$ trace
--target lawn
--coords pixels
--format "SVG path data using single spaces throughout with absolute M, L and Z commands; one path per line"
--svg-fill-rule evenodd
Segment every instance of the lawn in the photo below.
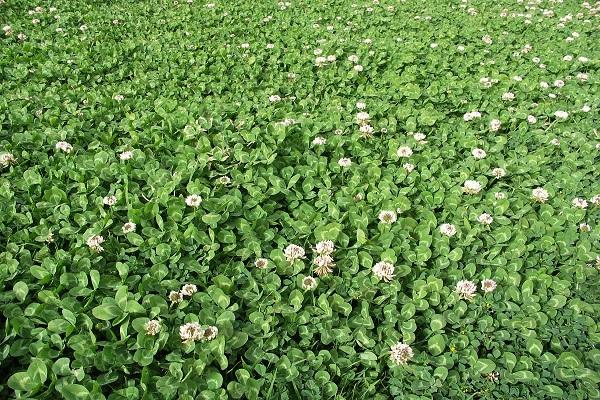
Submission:
M 290 399 L 378 400 L 475 399 L 600 399 L 600 2 L 528 0 L 292 0 L 284 3 L 273 0 L 62 0 L 50 1 L 0 0 L 0 383 L 1 399 L 131 400 Z

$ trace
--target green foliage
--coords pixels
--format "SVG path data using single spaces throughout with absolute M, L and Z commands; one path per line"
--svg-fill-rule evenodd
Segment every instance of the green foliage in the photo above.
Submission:
M 600 42 L 598 5 L 577 2 L 409 1 L 230 1 L 214 2 L 177 0 L 105 1 L 62 0 L 36 5 L 20 0 L 0 2 L 0 94 L 0 358 L 2 399 L 186 400 L 249 399 L 600 399 L 599 202 L 599 91 Z M 316 243 L 330 239 L 335 245 L 325 271 L 315 272 Z M 305 254 L 290 262 L 290 244 L 301 246 Z M 497 284 L 484 292 L 486 278 Z

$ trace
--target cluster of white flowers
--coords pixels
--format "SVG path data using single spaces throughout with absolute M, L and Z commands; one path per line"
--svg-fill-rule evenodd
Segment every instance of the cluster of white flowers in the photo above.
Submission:
M 493 119 L 490 123 L 490 130 L 494 132 L 499 131 L 501 127 L 501 121 L 497 119 Z
M 171 291 L 168 296 L 171 304 L 175 304 L 179 303 L 183 300 L 185 296 L 191 296 L 198 291 L 197 286 L 193 284 L 186 284 L 178 291 Z
M 349 167 L 352 163 L 350 158 L 342 158 L 338 161 L 338 165 L 343 168 L 345 168 Z
M 327 240 L 318 242 L 314 249 L 316 256 L 313 260 L 313 264 L 316 266 L 314 272 L 319 276 L 327 275 L 332 272 L 335 265 L 333 257 L 331 255 L 335 249 L 334 243 L 330 240 Z
M 124 161 L 129 160 L 133 157 L 133 152 L 131 151 L 125 151 L 119 154 L 119 158 Z
M 16 159 L 14 155 L 11 153 L 3 153 L 1 154 L 0 155 L 0 165 L 3 167 L 7 167 L 16 163 Z
M 385 261 L 380 261 L 373 266 L 372 269 L 373 274 L 382 280 L 386 282 L 390 282 L 394 278 L 394 274 L 395 268 L 393 264 L 389 262 Z
M 129 221 L 122 226 L 122 230 L 124 234 L 135 232 L 136 228 L 136 224 L 133 222 Z
M 472 120 L 481 118 L 481 113 L 477 111 L 470 111 L 472 112 L 468 112 L 463 115 L 463 120 L 466 122 L 472 121 Z
M 144 327 L 147 335 L 151 336 L 155 336 L 159 333 L 161 329 L 161 325 L 160 321 L 156 320 L 151 320 L 147 322 L 146 323 Z
M 294 244 L 290 244 L 285 248 L 284 252 L 287 262 L 292 263 L 297 260 L 305 258 L 305 252 L 304 248 Z
M 549 198 L 549 193 L 544 189 L 540 187 L 539 187 L 532 190 L 532 197 L 536 202 L 545 203 Z
M 397 215 L 395 211 L 391 210 L 383 210 L 379 213 L 378 217 L 381 223 L 386 224 L 393 224 L 397 219 Z
M 574 198 L 572 201 L 572 205 L 577 208 L 584 209 L 585 209 L 588 207 L 588 203 L 586 199 L 580 198 Z
M 397 156 L 401 158 L 407 158 L 411 156 L 412 156 L 413 152 L 411 148 L 407 146 L 402 146 L 397 149 Z
M 487 155 L 487 154 L 484 150 L 479 148 L 476 148 L 472 150 L 471 154 L 472 154 L 474 158 L 479 159 L 484 159 Z
M 478 182 L 474 180 L 466 180 L 463 187 L 463 192 L 467 194 L 477 194 L 481 191 L 482 187 L 482 185 Z
M 482 225 L 491 225 L 493 222 L 493 218 L 490 214 L 486 213 L 483 213 L 479 215 L 477 219 Z
M 326 144 L 326 139 L 320 136 L 319 136 L 314 139 L 313 138 L 312 144 L 315 145 L 322 145 Z
M 102 243 L 104 242 L 104 238 L 102 236 L 98 235 L 91 235 L 86 241 L 87 246 L 93 251 L 97 253 L 99 253 L 103 251 Z
M 391 347 L 390 352 L 390 358 L 393 363 L 397 365 L 406 365 L 414 356 L 413 350 L 410 345 L 406 344 L 402 342 L 398 342 Z
M 67 142 L 65 141 L 60 141 L 56 143 L 55 148 L 58 150 L 60 150 L 66 153 L 69 153 L 73 150 L 73 146 Z
M 492 175 L 499 179 L 505 176 L 506 176 L 506 171 L 502 168 L 501 168 L 497 167 L 499 168 L 494 168 L 492 171 Z
M 116 204 L 117 200 L 116 196 L 112 195 L 108 196 L 105 196 L 103 199 L 103 204 L 109 206 L 113 206 Z
M 453 224 L 445 223 L 441 225 L 440 226 L 440 232 L 444 235 L 450 237 L 454 236 L 457 232 L 457 231 L 456 227 Z
M 477 289 L 477 285 L 473 281 L 467 280 L 460 280 L 456 285 L 455 291 L 461 299 L 465 299 L 470 301 L 474 299 Z M 497 284 L 494 280 L 490 279 L 485 279 L 481 281 L 481 289 L 484 293 L 488 293 L 492 292 L 497 288 Z
M 188 195 L 185 199 L 186 206 L 187 205 L 191 207 L 199 207 L 202 201 L 202 197 L 201 196 L 196 194 L 191 194 L 193 195 Z

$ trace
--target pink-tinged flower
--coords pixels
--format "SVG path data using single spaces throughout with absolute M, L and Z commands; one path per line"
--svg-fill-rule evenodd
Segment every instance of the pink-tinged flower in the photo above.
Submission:
M 294 244 L 290 244 L 285 248 L 284 252 L 287 262 L 292 263 L 296 260 L 299 259 L 305 258 L 305 250 L 301 247 Z
M 350 159 L 348 158 L 342 158 L 338 161 L 338 165 L 341 167 L 345 168 L 349 167 L 352 163 Z
M 485 292 L 487 293 L 491 292 L 495 290 L 497 286 L 497 284 L 494 280 L 490 279 L 484 279 L 481 283 L 481 289 Z
M 473 157 L 477 159 L 484 159 L 487 155 L 487 154 L 484 150 L 479 148 L 474 148 L 476 149 L 473 149 L 471 153 L 472 153 Z
M 183 343 L 190 343 L 194 341 L 199 340 L 203 337 L 204 333 L 204 329 L 196 322 L 191 323 L 186 323 L 180 327 L 180 337 Z
M 413 358 L 414 354 L 413 349 L 409 345 L 402 342 L 398 342 L 391 347 L 390 352 L 390 358 L 393 363 L 397 365 L 405 365 Z
M 386 224 L 392 224 L 397 221 L 397 217 L 396 212 L 388 210 L 384 210 L 380 212 L 378 217 L 381 223 Z
M 482 213 L 482 214 L 478 216 L 477 220 L 483 225 L 490 225 L 493 221 L 493 217 L 490 215 L 486 213 Z
M 473 300 L 476 294 L 477 287 L 475 283 L 471 281 L 467 280 L 462 280 L 457 283 L 455 291 L 459 296 L 459 298 L 469 300 Z
M 457 232 L 456 227 L 452 224 L 444 223 L 439 228 L 441 233 L 446 236 L 450 237 L 454 236 Z

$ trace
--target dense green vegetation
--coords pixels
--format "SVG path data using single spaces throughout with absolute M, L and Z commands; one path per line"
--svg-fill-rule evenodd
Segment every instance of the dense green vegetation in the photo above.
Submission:
M 600 3 L 564 1 L 501 1 L 231 0 L 219 2 L 156 0 L 127 1 L 58 0 L 36 4 L 22 0 L 0 0 L 0 213 L 0 399 L 376 399 L 600 399 L 600 235 L 600 124 Z

